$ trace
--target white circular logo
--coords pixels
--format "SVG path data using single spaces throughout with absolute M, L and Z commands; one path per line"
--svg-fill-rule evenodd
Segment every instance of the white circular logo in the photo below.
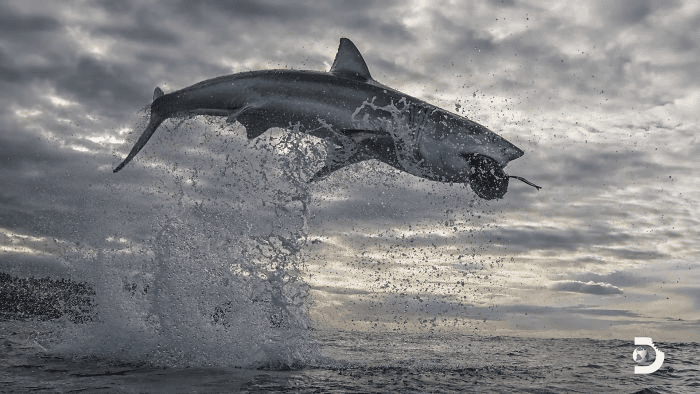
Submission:
M 633 353 L 633 360 L 638 363 L 640 363 L 645 362 L 650 360 L 650 355 L 648 351 L 645 347 L 640 346 L 635 349 Z

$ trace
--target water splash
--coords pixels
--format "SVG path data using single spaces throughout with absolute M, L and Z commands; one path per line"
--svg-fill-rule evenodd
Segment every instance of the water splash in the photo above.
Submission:
M 249 144 L 241 130 L 199 117 L 178 123 L 174 130 L 164 131 L 156 143 L 149 146 L 152 155 L 144 155 L 146 177 L 130 187 L 138 191 L 134 201 L 145 205 L 150 232 L 139 237 L 124 233 L 120 246 L 101 249 L 91 257 L 82 276 L 90 278 L 96 289 L 97 318 L 87 325 L 67 325 L 62 351 L 80 357 L 95 357 L 123 362 L 167 366 L 258 366 L 291 367 L 308 362 L 318 354 L 311 336 L 311 323 L 308 312 L 311 299 L 307 285 L 301 278 L 303 263 L 301 252 L 307 237 L 308 194 L 305 181 L 313 169 L 313 162 L 322 160 L 323 150 L 318 144 L 298 133 L 274 133 Z M 130 193 L 134 190 L 117 190 L 118 193 Z
M 366 101 L 353 112 L 352 119 L 358 129 L 384 130 L 391 134 L 395 147 L 398 160 L 404 168 L 418 172 L 425 171 L 418 166 L 420 154 L 417 149 L 423 136 L 435 132 L 435 124 L 429 120 L 428 110 L 411 104 L 406 98 L 402 98 L 398 103 L 392 102 L 386 105 L 378 105 L 372 100 Z M 384 114 L 390 116 L 377 116 Z

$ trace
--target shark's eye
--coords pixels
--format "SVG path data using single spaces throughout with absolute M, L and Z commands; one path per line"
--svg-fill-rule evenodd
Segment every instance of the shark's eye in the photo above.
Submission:
M 507 191 L 509 178 L 495 160 L 486 156 L 474 154 L 464 156 L 471 168 L 471 173 L 469 177 L 469 183 L 473 191 L 480 197 L 488 200 L 502 198 Z

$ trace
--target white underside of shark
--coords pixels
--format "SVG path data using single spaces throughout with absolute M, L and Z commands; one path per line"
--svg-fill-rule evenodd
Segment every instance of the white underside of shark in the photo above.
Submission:
M 329 72 L 282 70 L 252 71 L 214 78 L 168 94 L 156 87 L 151 107 L 149 123 L 127 157 L 114 170 L 115 174 L 132 160 L 145 145 L 163 121 L 169 118 L 199 115 L 224 116 L 231 122 L 239 122 L 245 127 L 248 138 L 256 138 L 271 127 L 294 128 L 329 141 L 325 166 L 312 177 L 310 181 L 316 181 L 341 168 L 361 161 L 375 159 L 419 177 L 437 181 L 469 184 L 479 196 L 486 199 L 501 198 L 507 190 L 509 176 L 502 171 L 508 162 L 523 155 L 523 151 L 482 125 L 380 84 L 373 79 L 359 51 L 349 39 L 342 38 L 335 60 Z

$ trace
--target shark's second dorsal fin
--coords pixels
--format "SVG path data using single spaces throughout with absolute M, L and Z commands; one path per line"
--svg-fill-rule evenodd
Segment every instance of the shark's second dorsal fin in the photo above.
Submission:
M 356 46 L 347 38 L 341 38 L 339 48 L 333 64 L 330 70 L 331 74 L 342 77 L 365 81 L 371 80 L 372 79 L 367 66 L 362 56 Z
M 158 87 L 157 86 L 154 90 L 153 97 L 153 101 L 154 101 L 158 98 L 164 95 L 164 93 L 162 89 Z

